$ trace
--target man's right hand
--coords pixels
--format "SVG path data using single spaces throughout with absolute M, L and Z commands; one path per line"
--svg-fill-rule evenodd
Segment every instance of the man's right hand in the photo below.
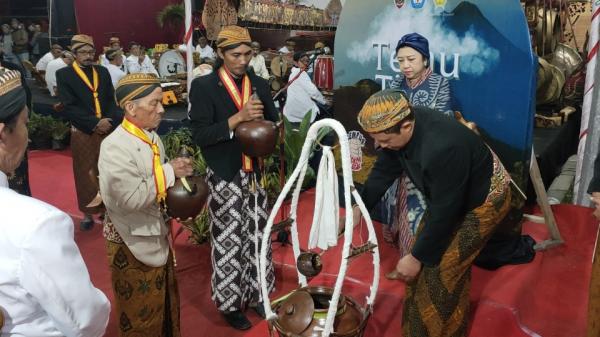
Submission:
M 240 123 L 250 121 L 257 119 L 264 118 L 263 112 L 264 108 L 263 104 L 260 100 L 251 98 L 244 106 L 241 110 L 229 119 L 229 124 L 230 130 L 234 130 Z
M 112 119 L 110 118 L 102 118 L 98 123 L 95 128 L 95 132 L 101 135 L 107 134 L 111 129 L 112 127 Z
M 179 157 L 174 159 L 169 162 L 173 169 L 174 173 L 174 175 L 178 178 L 190 176 L 193 174 L 193 170 L 192 161 L 190 158 Z

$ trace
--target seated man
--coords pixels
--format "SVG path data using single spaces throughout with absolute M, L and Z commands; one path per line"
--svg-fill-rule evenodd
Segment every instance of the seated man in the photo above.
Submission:
M 57 86 L 56 72 L 61 69 L 71 65 L 75 58 L 73 54 L 68 51 L 64 51 L 60 57 L 49 62 L 49 63 L 46 69 L 45 79 L 50 95 L 54 97 L 57 96 L 56 90 Z
M 123 57 L 122 52 L 120 48 L 111 48 L 106 51 L 105 56 L 109 63 L 105 66 L 108 70 L 112 81 L 113 87 L 117 88 L 116 87 L 118 83 L 126 74 L 122 69 L 123 61 Z
M 127 57 L 126 63 L 126 67 L 130 74 L 138 73 L 153 74 L 158 77 L 159 75 L 157 71 L 152 63 L 151 58 L 147 56 L 145 52 L 145 48 L 138 43 L 132 42 L 130 46 L 130 56 Z
M 212 60 L 216 59 L 216 55 L 213 49 L 208 43 L 207 37 L 201 36 L 198 39 L 198 44 L 195 48 L 195 51 L 199 53 L 201 59 L 212 59 Z
M 179 299 L 171 249 L 168 236 L 169 231 L 161 205 L 166 196 L 166 190 L 174 184 L 175 178 L 191 175 L 193 170 L 190 158 L 177 158 L 167 162 L 164 153 L 164 147 L 159 136 L 154 130 L 158 128 L 164 113 L 162 105 L 162 90 L 158 78 L 149 74 L 129 74 L 120 81 L 115 91 L 115 98 L 125 113 L 124 122 L 102 142 L 98 164 L 101 195 L 107 210 L 104 226 L 104 233 L 107 248 L 120 331 L 119 336 L 164 336 L 179 337 Z M 136 288 L 143 283 L 147 285 L 146 291 L 126 291 L 123 285 L 131 285 Z
M 376 162 L 360 194 L 368 210 L 373 208 L 396 179 L 405 172 L 424 195 L 427 205 L 427 211 L 418 230 L 411 253 L 400 259 L 396 267 L 397 272 L 407 285 L 402 318 L 402 335 L 406 337 L 433 337 L 450 336 L 463 337 L 467 335 L 469 312 L 469 292 L 472 264 L 510 209 L 511 193 L 509 175 L 497 157 L 475 133 L 457 121 L 428 108 L 411 106 L 402 92 L 393 89 L 376 93 L 368 99 L 358 116 L 358 124 L 372 137 L 379 148 Z M 354 224 L 360 221 L 360 209 L 354 207 Z
M 78 248 L 73 239 L 73 222 L 68 215 L 48 204 L 16 193 L 8 188 L 7 175 L 12 173 L 22 160 L 28 141 L 27 122 L 28 111 L 19 73 L 0 67 L 0 233 L 0 247 L 2 259 L 0 266 L 0 312 L 4 317 L 4 325 L 0 332 L 1 336 L 75 336 L 98 337 L 103 336 L 108 322 L 110 307 L 107 297 L 91 283 L 89 274 Z
M 296 52 L 294 55 L 294 66 L 291 71 L 289 79 L 290 84 L 287 90 L 287 99 L 283 111 L 284 116 L 295 126 L 299 126 L 306 114 L 310 112 L 312 115 L 310 119 L 311 124 L 315 120 L 320 111 L 318 103 L 324 106 L 328 103 L 322 94 L 311 80 L 306 72 L 307 67 L 309 63 L 309 58 L 305 52 Z
M 264 56 L 260 55 L 260 51 L 261 47 L 259 42 L 253 41 L 251 45 L 253 53 L 252 59 L 250 61 L 249 66 L 252 67 L 256 75 L 265 79 L 265 80 L 269 80 L 270 76 L 266 66 Z
M 58 58 L 62 55 L 63 49 L 61 45 L 55 43 L 55 44 L 52 45 L 51 51 L 47 53 L 38 61 L 36 65 L 36 69 L 41 73 L 39 74 L 44 74 L 49 63 L 53 60 Z

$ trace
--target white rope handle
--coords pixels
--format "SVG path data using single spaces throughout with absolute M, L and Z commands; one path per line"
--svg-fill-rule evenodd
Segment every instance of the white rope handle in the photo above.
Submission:
M 290 215 L 294 221 L 292 225 L 292 240 L 294 255 L 296 261 L 300 253 L 297 225 L 297 207 L 302 185 L 308 165 L 308 160 L 320 128 L 330 127 L 337 133 L 341 148 L 341 153 L 344 191 L 345 211 L 345 222 L 344 241 L 341 258 L 341 264 L 330 303 L 324 329 L 321 334 L 322 337 L 329 337 L 332 332 L 338 304 L 348 264 L 348 259 L 353 233 L 353 211 L 351 205 L 351 194 L 359 206 L 367 224 L 370 242 L 377 244 L 377 240 L 372 222 L 368 212 L 353 184 L 351 168 L 350 154 L 347 133 L 341 123 L 332 119 L 323 119 L 313 124 L 309 129 L 298 164 L 283 188 L 272 210 L 263 233 L 260 255 L 260 270 L 261 288 L 265 312 L 268 320 L 273 320 L 278 317 L 272 310 L 270 302 L 266 300 L 269 296 L 266 279 L 266 259 L 269 239 L 274 220 L 285 198 L 292 188 L 294 182 L 299 179 L 293 194 Z M 380 261 L 378 248 L 375 248 L 373 254 L 373 281 L 367 301 L 367 305 L 373 305 L 378 287 L 379 279 L 379 265 Z M 307 286 L 306 278 L 298 272 L 300 286 Z

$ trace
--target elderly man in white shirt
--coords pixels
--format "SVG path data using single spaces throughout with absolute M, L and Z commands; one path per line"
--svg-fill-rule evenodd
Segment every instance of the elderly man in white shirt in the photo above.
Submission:
M 200 58 L 205 59 L 215 59 L 216 55 L 213 48 L 209 45 L 208 46 L 208 41 L 206 37 L 202 36 L 201 35 L 198 39 L 198 44 L 195 49 L 196 52 L 200 54 Z
M 295 66 L 292 68 L 289 79 L 290 84 L 287 90 L 287 99 L 283 111 L 284 116 L 291 122 L 298 125 L 303 119 L 307 113 L 311 112 L 312 116 L 310 120 L 311 124 L 315 119 L 319 112 L 319 108 L 315 101 L 316 101 L 326 106 L 327 102 L 324 97 L 306 73 L 306 69 L 310 61 L 308 55 L 303 52 L 296 52 L 294 55 Z
M 48 65 L 51 61 L 58 58 L 62 55 L 63 49 L 61 45 L 57 44 L 53 44 L 50 51 L 47 53 L 38 61 L 36 65 L 36 69 L 41 73 L 45 72 Z
M 130 74 L 136 73 L 140 73 L 153 74 L 159 77 L 159 75 L 150 58 L 145 53 L 145 48 L 136 42 L 132 42 L 130 46 L 130 55 L 126 61 L 126 68 Z
M 74 60 L 74 55 L 70 52 L 66 51 L 63 52 L 61 57 L 58 58 L 51 61 L 46 68 L 45 79 L 46 84 L 51 96 L 57 96 L 56 90 L 57 84 L 56 73 L 58 70 L 71 65 Z
M 248 65 L 253 68 L 255 74 L 269 81 L 270 76 L 266 66 L 264 57 L 260 53 L 260 49 L 261 47 L 259 43 L 255 41 L 251 42 L 251 47 L 253 51 L 253 56 Z
M 122 78 L 126 76 L 126 73 L 122 69 L 123 61 L 123 57 L 122 52 L 120 48 L 114 48 L 116 49 L 111 48 L 106 51 L 105 56 L 109 63 L 105 66 L 108 70 L 111 77 L 112 83 L 114 88 L 116 88 L 118 83 Z
M 18 194 L 8 188 L 7 175 L 18 166 L 24 155 L 28 141 L 26 97 L 22 87 L 19 73 L 0 68 L 0 233 L 0 314 L 4 319 L 4 325 L 0 331 L 1 336 L 32 336 L 39 337 L 62 336 L 73 337 L 77 336 L 100 337 L 104 335 L 109 317 L 110 305 L 106 296 L 91 283 L 89 274 L 79 250 L 73 238 L 73 222 L 67 214 L 44 202 Z

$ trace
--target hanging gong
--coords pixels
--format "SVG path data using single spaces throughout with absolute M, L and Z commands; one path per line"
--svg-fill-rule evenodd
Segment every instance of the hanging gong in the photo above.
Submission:
M 270 65 L 271 71 L 272 74 L 277 77 L 284 77 L 287 72 L 288 68 L 288 62 L 284 56 L 280 55 L 273 58 Z

